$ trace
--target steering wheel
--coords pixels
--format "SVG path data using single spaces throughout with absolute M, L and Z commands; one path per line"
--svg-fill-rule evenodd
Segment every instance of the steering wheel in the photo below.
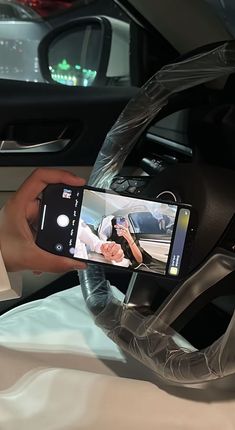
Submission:
M 132 308 L 125 305 L 115 298 L 101 266 L 90 264 L 87 270 L 80 272 L 81 287 L 85 301 L 95 320 L 119 346 L 169 381 L 176 383 L 195 383 L 218 378 L 235 372 L 235 358 L 233 353 L 235 338 L 235 313 L 223 336 L 205 349 L 197 350 L 189 345 L 185 347 L 171 325 L 190 304 L 202 294 L 210 289 L 235 270 L 235 255 L 230 248 L 216 246 L 235 213 L 235 202 L 234 195 L 235 171 L 195 163 L 193 164 L 180 164 L 166 169 L 157 176 L 155 184 L 155 196 L 166 189 L 177 189 L 183 202 L 191 204 L 197 211 L 199 225 L 193 248 L 192 263 L 189 275 L 172 292 L 157 312 L 151 315 L 144 316 Z M 108 134 L 97 158 L 89 183 L 94 186 L 108 189 L 113 179 L 119 172 L 129 154 L 142 134 L 153 120 L 158 120 L 170 113 L 172 102 L 178 109 L 185 105 L 185 98 L 189 106 L 192 88 L 215 79 L 228 76 L 235 71 L 235 42 L 226 42 L 218 46 L 173 64 L 166 66 L 154 75 L 140 90 L 136 97 L 130 101 Z M 139 277 L 134 273 L 133 277 Z

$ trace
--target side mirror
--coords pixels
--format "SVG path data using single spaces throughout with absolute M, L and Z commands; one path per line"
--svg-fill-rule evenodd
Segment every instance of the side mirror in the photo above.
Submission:
M 120 86 L 125 81 L 129 82 L 129 56 L 130 34 L 129 24 L 123 21 L 103 16 L 90 17 L 80 18 L 67 24 L 53 30 L 44 37 L 39 46 L 39 62 L 43 78 L 50 83 L 56 83 L 73 86 L 108 85 L 120 80 Z

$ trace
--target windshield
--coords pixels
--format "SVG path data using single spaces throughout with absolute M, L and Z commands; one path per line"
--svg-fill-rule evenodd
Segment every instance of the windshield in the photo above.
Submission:
M 64 12 L 74 12 L 75 9 L 79 10 L 79 16 L 83 15 L 83 10 L 89 11 L 90 8 L 92 13 L 99 14 L 101 9 L 109 7 L 113 3 L 111 7 L 112 13 L 115 6 L 115 2 L 104 0 L 0 0 L 0 20 L 22 19 L 27 20 L 33 20 L 42 18 L 50 20 L 64 14 Z M 215 13 L 223 22 L 232 35 L 235 36 L 235 0 L 205 0 L 209 5 L 213 7 Z
M 54 29 L 79 18 L 99 15 L 108 17 L 110 27 L 115 37 L 112 38 L 112 54 L 109 59 L 107 70 L 105 85 L 129 85 L 130 79 L 130 61 L 133 57 L 135 50 L 130 50 L 130 35 L 135 39 L 134 21 L 120 6 L 119 2 L 112 0 L 0 0 L 0 79 L 12 79 L 36 82 L 49 82 L 46 78 L 42 76 L 38 56 L 38 46 L 47 34 Z M 96 37 L 94 27 L 93 30 L 94 37 L 90 45 L 92 49 L 86 52 L 87 65 L 81 67 L 81 50 L 74 53 L 73 47 L 77 48 L 76 44 L 70 43 L 70 52 L 65 51 L 63 43 L 57 44 L 56 53 L 51 54 L 51 59 L 50 69 L 53 82 L 76 86 L 81 85 L 92 85 L 100 81 L 96 78 L 97 71 L 98 57 L 93 58 L 97 50 L 96 46 L 99 41 Z M 210 6 L 211 12 L 216 14 L 234 37 L 235 35 L 235 0 L 203 0 Z M 84 50 L 86 46 L 89 32 L 84 32 Z M 155 71 L 155 63 L 151 69 Z M 135 0 L 129 2 L 135 5 Z M 92 62 L 88 58 L 91 54 Z M 130 33 L 130 22 L 132 29 Z M 164 38 L 168 36 L 163 33 Z M 163 54 L 159 54 L 162 59 Z
M 0 79 L 12 79 L 36 82 L 45 82 L 40 70 L 38 56 L 38 46 L 42 39 L 53 29 L 70 21 L 84 16 L 103 15 L 108 15 L 119 20 L 119 23 L 126 21 L 126 17 L 117 5 L 111 0 L 1 0 L 0 1 Z M 67 85 L 78 85 L 78 81 L 77 76 L 72 75 L 65 70 L 66 63 L 69 59 L 62 50 L 61 55 L 58 54 L 55 82 L 62 82 Z M 82 76 L 84 85 L 90 85 L 93 81 L 92 76 L 94 59 L 91 66 L 90 63 L 79 71 L 80 75 L 84 72 Z M 110 84 L 128 84 L 128 73 L 117 73 L 111 76 L 109 80 Z M 92 42 L 92 48 L 94 52 L 98 39 Z M 76 65 L 79 66 L 76 58 Z M 115 67 L 120 69 L 119 65 Z
M 30 20 L 41 19 L 40 15 L 33 9 L 29 7 L 26 5 L 20 3 L 20 2 L 8 0 L 0 0 L 0 21 L 11 21 L 26 20 L 24 21 Z
M 75 6 L 82 6 L 87 5 L 94 2 L 96 0 L 18 0 L 16 2 L 29 11 L 39 17 L 49 17 L 62 12 L 71 8 Z M 5 0 L 4 3 L 7 1 L 10 3 L 16 3 L 15 1 Z

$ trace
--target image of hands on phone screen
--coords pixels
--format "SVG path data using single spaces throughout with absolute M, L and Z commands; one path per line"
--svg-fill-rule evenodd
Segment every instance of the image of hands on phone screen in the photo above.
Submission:
M 136 271 L 143 271 L 160 275 L 177 277 L 184 274 L 188 261 L 192 234 L 195 229 L 192 207 L 186 205 L 126 196 L 109 191 L 87 187 L 68 187 L 62 184 L 48 186 L 43 193 L 41 212 L 41 218 L 36 243 L 42 248 L 53 253 L 93 263 L 113 265 Z

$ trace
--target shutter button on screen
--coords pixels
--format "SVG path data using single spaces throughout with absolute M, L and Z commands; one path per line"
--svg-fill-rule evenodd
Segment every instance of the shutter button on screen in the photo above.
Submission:
M 68 216 L 63 214 L 62 214 L 58 216 L 57 219 L 57 223 L 60 227 L 64 227 L 63 228 L 68 226 L 70 221 Z

